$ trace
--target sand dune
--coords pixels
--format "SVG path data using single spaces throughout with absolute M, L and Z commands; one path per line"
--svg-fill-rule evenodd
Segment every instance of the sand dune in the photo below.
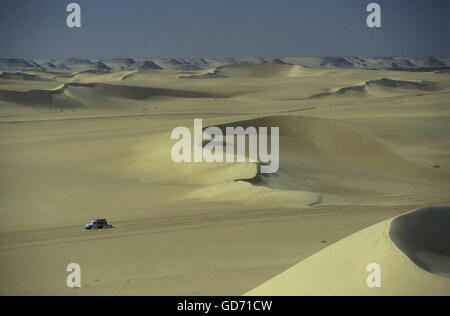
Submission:
M 135 69 L 161 69 L 187 71 L 192 70 L 203 70 L 230 64 L 277 64 L 282 65 L 286 64 L 297 65 L 312 69 L 360 69 L 383 70 L 412 71 L 423 72 L 450 69 L 450 61 L 447 57 L 438 58 L 434 57 L 420 58 L 396 57 L 319 57 L 299 57 L 273 58 L 217 58 L 213 59 L 197 58 L 162 58 L 137 60 L 130 58 L 117 58 L 97 60 L 80 59 L 72 58 L 61 61 L 53 60 L 39 60 L 35 61 L 20 59 L 6 59 L 0 58 L 0 68 L 9 70 L 16 69 L 58 69 L 62 70 L 99 69 L 111 69 L 115 71 Z
M 203 71 L 199 73 L 184 74 L 179 77 L 181 79 L 212 79 L 227 78 L 227 75 L 220 70 L 222 69 L 216 68 L 212 70 Z
M 410 81 L 396 80 L 385 78 L 382 79 L 369 81 L 365 84 L 370 88 L 372 86 L 377 86 L 389 88 L 404 89 L 416 90 L 423 91 L 434 91 L 441 90 L 434 83 L 421 81 Z
M 209 69 L 189 74 L 184 74 L 179 77 L 182 79 L 210 79 L 233 78 L 242 78 L 265 79 L 286 78 L 298 76 L 302 75 L 304 68 L 300 66 L 289 65 L 289 64 L 280 62 L 276 63 L 267 64 L 248 63 L 220 66 L 213 69 Z
M 0 101 L 15 103 L 16 104 L 37 107 L 47 106 L 59 108 L 78 108 L 87 103 L 95 106 L 95 101 L 91 98 L 94 94 L 96 99 L 102 98 L 119 98 L 131 100 L 143 100 L 166 97 L 171 98 L 188 98 L 192 99 L 211 98 L 227 98 L 231 96 L 224 94 L 181 90 L 131 86 L 104 84 L 69 83 L 63 85 L 58 88 L 51 90 L 12 91 L 0 90 Z M 87 96 L 91 95 L 87 102 L 83 102 L 86 100 L 83 96 Z
M 435 83 L 422 81 L 411 81 L 397 80 L 386 78 L 382 78 L 382 79 L 366 81 L 364 84 L 341 88 L 333 89 L 333 91 L 319 94 L 312 96 L 312 98 L 317 98 L 331 96 L 361 96 L 370 94 L 403 93 L 407 90 L 412 91 L 439 91 L 440 89 Z
M 423 222 L 431 223 L 433 217 L 407 215 L 392 221 L 392 240 L 388 238 L 390 221 L 364 229 L 410 210 L 431 205 L 448 205 L 450 185 L 449 117 L 450 77 L 434 72 L 416 72 L 424 67 L 444 67 L 444 59 L 428 60 L 405 58 L 380 59 L 344 57 L 309 59 L 305 58 L 193 59 L 182 58 L 146 60 L 124 59 L 50 61 L 0 60 L 0 68 L 9 73 L 19 72 L 46 80 L 0 80 L 0 195 L 0 294 L 82 295 L 99 294 L 242 295 L 300 262 L 304 283 L 282 287 L 294 294 L 397 294 L 402 287 L 404 294 L 443 293 L 447 288 L 446 268 L 439 263 L 448 254 L 440 240 L 445 237 L 417 225 Z M 192 128 L 196 118 L 203 118 L 204 126 L 280 127 L 280 170 L 273 175 L 260 174 L 259 163 L 174 163 L 170 157 L 172 145 L 171 132 L 177 126 Z M 76 291 L 65 288 L 66 266 L 72 262 L 81 263 L 83 271 L 83 287 Z M 368 289 L 365 282 L 367 264 L 379 261 L 383 268 L 383 289 Z M 118 228 L 108 231 L 84 232 L 83 225 L 96 217 L 106 218 Z M 359 69 L 385 69 L 396 66 L 401 69 L 414 68 L 414 72 Z M 431 237 L 423 240 L 415 240 L 412 231 Z M 446 228 L 442 220 L 436 228 Z
M 251 126 L 256 127 L 280 127 L 280 137 L 290 142 L 294 142 L 297 148 L 302 148 L 305 152 L 310 151 L 316 151 L 337 158 L 343 156 L 347 158 L 351 157 L 351 161 L 355 164 L 364 163 L 371 165 L 371 159 L 377 160 L 381 159 L 387 164 L 385 168 L 391 168 L 395 166 L 395 172 L 407 171 L 414 167 L 418 173 L 421 165 L 416 165 L 405 156 L 396 150 L 395 145 L 379 137 L 367 129 L 336 120 L 297 115 L 291 115 L 289 116 L 274 116 L 257 118 L 243 121 L 237 121 L 226 124 L 219 125 L 225 132 L 225 128 L 231 126 L 235 127 L 240 126 L 247 128 Z M 293 149 L 292 146 L 285 146 L 285 148 Z M 383 164 L 378 164 L 379 168 Z
M 16 70 L 20 69 L 21 70 L 31 68 L 38 66 L 36 63 L 22 59 L 10 58 L 0 58 L 0 69 L 11 70 Z
M 150 70 L 148 69 L 155 70 L 161 70 L 162 68 L 152 61 L 139 61 L 133 64 L 129 67 L 126 69 L 137 70 Z
M 394 244 L 413 261 L 416 265 L 429 272 L 450 278 L 450 248 L 449 244 L 450 236 L 450 207 L 436 207 L 422 208 L 394 219 L 391 224 L 389 235 Z
M 208 79 L 231 78 L 241 78 L 268 79 L 298 76 L 302 74 L 303 67 L 290 65 L 285 63 L 262 64 L 254 63 L 242 63 L 244 64 L 239 64 L 220 66 L 213 69 L 208 69 L 205 71 L 201 71 L 187 75 L 185 74 L 179 77 L 185 79 Z
M 207 164 L 191 163 L 177 164 L 166 158 L 173 144 L 166 133 L 155 136 L 137 145 L 134 149 L 132 156 L 123 156 L 121 165 L 126 170 L 141 181 L 150 182 L 157 181 L 161 183 L 191 186 L 191 191 L 179 195 L 176 200 L 185 200 L 209 202 L 234 202 L 244 204 L 252 207 L 263 204 L 267 206 L 271 205 L 275 207 L 283 206 L 298 207 L 317 204 L 321 201 L 321 195 L 314 192 L 295 190 L 275 190 L 269 186 L 256 186 L 250 183 L 258 174 L 257 163 L 213 163 Z M 154 147 L 155 142 L 159 145 Z
M 278 190 L 285 190 L 299 193 L 304 192 L 320 192 L 321 196 L 326 198 L 323 202 L 333 198 L 334 193 L 339 192 L 345 195 L 372 195 L 385 192 L 406 192 L 410 191 L 409 177 L 414 169 L 414 174 L 428 179 L 433 178 L 437 187 L 448 182 L 450 178 L 448 175 L 439 175 L 431 173 L 429 169 L 415 163 L 400 153 L 390 144 L 368 131 L 339 121 L 302 116 L 278 116 L 258 118 L 252 120 L 231 122 L 227 124 L 219 125 L 224 131 L 226 127 L 279 127 L 281 139 L 281 164 L 280 171 L 274 175 L 266 175 L 256 174 L 251 178 L 240 178 L 255 185 L 267 187 Z M 369 181 L 373 184 L 367 192 L 335 179 L 340 179 L 342 170 L 348 170 L 347 178 L 357 182 L 362 181 Z M 319 175 L 321 166 L 326 166 L 327 174 L 331 176 L 326 184 L 317 185 L 314 179 Z M 389 186 L 381 184 L 387 181 L 391 182 Z M 310 160 L 315 160 L 313 165 Z M 292 163 L 287 161 L 296 161 Z
M 430 207 L 417 210 L 413 212 L 368 228 L 345 239 L 316 254 L 257 288 L 246 294 L 253 296 L 290 295 L 440 295 L 448 296 L 450 292 L 450 279 L 432 274 L 418 267 L 417 263 L 431 272 L 447 276 L 450 268 L 450 256 L 448 245 L 448 227 L 450 211 L 450 207 Z M 366 281 L 369 273 L 365 268 L 374 262 L 381 267 L 381 287 L 374 288 L 368 287 Z
M 96 84 L 92 86 L 89 86 L 93 88 L 101 94 L 104 94 L 109 96 L 122 98 L 129 99 L 147 99 L 157 97 L 165 97 L 188 98 L 226 98 L 231 96 L 224 94 L 203 92 L 197 91 L 186 91 L 174 89 L 167 89 L 143 87 L 116 85 L 100 84 Z
M 99 61 L 93 61 L 86 59 L 81 59 L 71 58 L 69 59 L 64 60 L 58 65 L 63 69 L 65 69 L 79 71 L 91 70 L 102 71 L 109 71 L 112 69 L 105 64 Z
M 440 74 L 450 74 L 450 70 L 446 69 L 448 70 L 439 70 L 435 71 L 435 73 Z
M 0 79 L 7 80 L 26 80 L 37 81 L 44 80 L 44 79 L 36 75 L 29 74 L 22 72 L 13 72 L 15 73 L 8 72 L 4 72 L 0 74 Z
M 220 126 L 224 131 L 227 126 L 241 126 L 247 128 L 251 126 L 256 127 L 280 127 L 280 135 L 294 138 L 302 146 L 314 147 L 319 150 L 330 152 L 360 152 L 382 150 L 383 146 L 370 132 L 355 128 L 336 121 L 305 116 L 300 116 L 292 115 L 290 116 L 276 116 L 266 117 L 243 121 L 234 122 Z
M 112 70 L 117 71 L 125 70 L 137 62 L 134 59 L 130 58 L 112 58 L 114 59 L 109 59 L 101 60 L 101 62 L 108 65 Z
M 65 88 L 53 90 L 43 90 L 17 91 L 8 91 L 0 90 L 0 101 L 8 102 L 23 106 L 27 106 L 33 108 L 40 108 L 44 107 L 53 108 L 63 109 L 70 108 L 77 108 L 84 107 L 84 105 L 76 100 L 66 93 Z
M 176 164 L 166 158 L 173 144 L 168 134 L 162 133 L 137 146 L 135 154 L 123 161 L 136 173 L 142 173 L 139 178 L 146 181 L 157 179 L 170 183 L 201 186 L 183 197 L 207 201 L 241 201 L 241 203 L 301 207 L 319 204 L 330 204 L 356 198 L 366 198 L 393 192 L 407 194 L 421 186 L 426 182 L 428 186 L 438 188 L 449 183 L 450 176 L 425 167 L 410 160 L 397 151 L 389 144 L 367 130 L 334 120 L 292 115 L 256 118 L 243 121 L 233 121 L 215 125 L 225 130 L 226 127 L 279 127 L 281 138 L 281 164 L 279 172 L 273 175 L 259 174 L 258 164 L 250 163 L 235 164 L 229 163 L 195 164 L 197 163 Z M 318 181 L 324 177 L 323 170 L 327 172 L 327 182 Z M 158 148 L 152 147 L 157 142 Z
M 299 66 L 286 65 L 272 64 L 268 65 L 254 64 L 238 64 L 236 65 L 231 65 L 220 67 L 219 71 L 228 77 L 260 78 L 266 79 L 271 78 L 288 77 L 292 77 L 301 74 L 303 67 Z

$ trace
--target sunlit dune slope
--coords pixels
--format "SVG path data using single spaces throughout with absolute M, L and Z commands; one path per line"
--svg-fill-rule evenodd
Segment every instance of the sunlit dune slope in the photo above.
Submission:
M 275 295 L 442 295 L 446 296 L 450 294 L 450 279 L 437 274 L 447 274 L 450 268 L 450 256 L 448 250 L 449 231 L 448 227 L 450 212 L 450 207 L 430 207 L 417 210 L 406 215 L 373 226 L 351 236 L 323 250 L 250 292 L 246 295 L 258 296 Z M 367 280 L 372 277 L 370 268 L 372 264 L 377 264 L 381 269 L 381 287 L 369 287 Z M 431 273 L 421 268 L 417 264 L 428 267 L 426 269 L 436 274 Z

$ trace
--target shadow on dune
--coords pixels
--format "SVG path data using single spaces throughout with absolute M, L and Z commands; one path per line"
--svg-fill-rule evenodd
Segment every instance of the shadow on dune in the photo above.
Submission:
M 167 89 L 147 87 L 130 86 L 120 85 L 96 84 L 89 86 L 100 94 L 121 98 L 131 99 L 138 100 L 143 100 L 158 97 L 192 98 L 228 98 L 232 96 L 226 94 L 212 93 L 200 91 L 190 91 L 171 89 Z
M 450 278 L 450 206 L 437 206 L 418 209 L 412 212 L 399 217 L 393 220 L 390 231 L 390 237 L 394 244 L 410 258 L 416 265 L 429 272 Z
M 311 99 L 318 98 L 328 97 L 333 96 L 361 96 L 366 95 L 372 91 L 396 93 L 400 93 L 403 91 L 409 91 L 413 90 L 418 91 L 424 91 L 428 92 L 439 91 L 440 89 L 436 84 L 432 82 L 422 81 L 411 81 L 397 80 L 386 78 L 382 78 L 382 79 L 366 81 L 365 83 L 358 85 L 340 88 L 334 91 L 326 92 L 318 94 L 311 96 Z
M 42 78 L 37 75 L 29 74 L 22 72 L 4 72 L 0 74 L 0 79 L 7 80 L 14 80 L 33 81 L 47 81 L 47 80 Z
M 77 92 L 77 95 L 83 95 L 83 92 L 88 92 L 89 95 L 93 95 L 97 98 L 112 97 L 133 100 L 144 100 L 163 97 L 174 98 L 212 98 L 216 99 L 223 98 L 228 98 L 232 95 L 218 93 L 214 93 L 199 91 L 190 91 L 145 87 L 121 85 L 104 84 L 92 83 L 94 84 L 71 83 L 63 85 L 56 89 L 50 90 L 11 91 L 7 90 L 0 90 L 0 101 L 8 102 L 20 105 L 39 108 L 40 107 L 76 108 L 88 106 L 95 106 L 96 104 L 85 103 L 77 99 L 71 92 Z
M 274 174 L 264 174 L 260 172 L 262 164 L 258 156 L 257 173 L 251 178 L 235 180 L 248 182 L 256 186 L 264 186 L 281 190 L 314 190 L 316 187 L 310 187 L 304 180 L 310 176 L 306 169 L 298 166 L 294 167 L 284 159 L 294 145 L 298 151 L 301 147 L 309 152 L 317 153 L 321 156 L 330 156 L 334 157 L 352 155 L 359 156 L 373 156 L 373 153 L 386 155 L 389 149 L 368 131 L 357 129 L 337 121 L 303 116 L 272 116 L 243 121 L 239 121 L 223 124 L 218 126 L 225 136 L 228 127 L 241 127 L 245 129 L 252 127 L 258 129 L 262 127 L 268 128 L 268 137 L 271 138 L 270 127 L 278 127 L 280 136 L 280 170 Z M 249 151 L 249 136 L 240 136 L 245 138 L 247 160 Z M 224 144 L 229 151 L 230 144 Z M 269 140 L 268 148 L 271 153 L 270 142 Z M 235 147 L 238 142 L 235 138 Z M 234 152 L 238 151 L 234 147 Z
M 343 121 L 305 116 L 271 116 L 227 123 L 218 126 L 225 136 L 228 127 L 256 128 L 267 127 L 270 140 L 270 127 L 279 127 L 280 142 L 279 147 L 280 151 L 279 170 L 273 174 L 260 174 L 261 159 L 257 159 L 257 172 L 249 178 L 238 178 L 234 180 L 248 182 L 256 186 L 263 186 L 279 190 L 289 190 L 315 192 L 331 195 L 363 197 L 389 195 L 393 192 L 409 194 L 411 190 L 411 181 L 417 181 L 417 178 L 430 180 L 437 184 L 446 181 L 447 175 L 438 175 L 435 171 L 409 160 L 396 150 L 395 146 L 374 134 L 369 130 Z M 249 137 L 247 134 L 245 141 L 247 146 L 245 155 L 248 161 L 249 149 Z M 225 144 L 225 148 L 230 148 L 229 144 Z M 270 142 L 268 148 L 271 153 Z
M 303 74 L 304 67 L 298 65 L 280 64 L 261 64 L 241 63 L 239 64 L 233 64 L 217 67 L 206 72 L 182 76 L 179 78 L 184 79 L 210 79 L 233 78 L 268 79 L 294 77 Z
M 19 91 L 14 91 L 0 90 L 0 101 L 8 102 L 23 106 L 34 108 L 47 108 L 45 107 L 54 108 L 66 109 L 71 108 L 80 108 L 84 107 L 84 104 L 66 94 L 64 89 L 57 89 L 55 90 L 41 90 Z
M 245 128 L 252 127 L 258 128 L 263 127 L 268 127 L 268 135 L 270 138 L 270 127 L 279 127 L 279 132 L 281 137 L 290 137 L 296 140 L 298 144 L 318 149 L 327 152 L 331 152 L 335 153 L 340 152 L 364 152 L 381 150 L 385 150 L 384 145 L 374 136 L 370 132 L 353 127 L 335 120 L 325 119 L 303 116 L 271 116 L 269 117 L 257 118 L 249 120 L 233 122 L 224 124 L 218 126 L 225 135 L 227 127 L 241 127 Z

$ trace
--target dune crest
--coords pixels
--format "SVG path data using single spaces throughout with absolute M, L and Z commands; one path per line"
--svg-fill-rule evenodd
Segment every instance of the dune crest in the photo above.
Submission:
M 310 98 L 319 98 L 333 96 L 361 96 L 368 95 L 372 93 L 400 93 L 406 91 L 424 91 L 431 92 L 441 90 L 434 82 L 420 81 L 411 81 L 384 78 L 380 79 L 367 81 L 362 84 L 346 87 L 334 89 L 329 92 L 322 93 L 314 95 Z
M 47 90 L 12 91 L 4 90 L 0 90 L 0 101 L 8 102 L 23 106 L 34 108 L 45 108 L 45 107 L 62 109 L 71 108 L 83 108 L 85 105 L 68 94 L 64 85 L 55 89 Z
M 23 72 L 2 72 L 4 73 L 0 73 L 0 79 L 7 80 L 16 80 L 35 81 L 42 81 L 46 80 L 42 78 L 37 75 L 30 74 Z
M 245 128 L 252 127 L 280 127 L 280 136 L 292 137 L 300 144 L 306 146 L 311 147 L 328 152 L 364 152 L 384 149 L 384 145 L 372 135 L 369 132 L 354 128 L 337 121 L 312 117 L 302 116 L 271 116 L 267 117 L 257 118 L 244 121 L 238 121 L 218 126 L 223 129 L 230 126 L 241 126 Z
M 450 254 L 448 244 L 450 207 L 429 207 L 416 210 L 412 212 L 375 225 L 350 236 L 319 252 L 290 269 L 248 293 L 249 296 L 297 295 L 448 295 L 450 291 L 450 279 L 446 278 L 450 269 Z M 366 282 L 369 275 L 366 268 L 374 263 L 381 267 L 381 288 L 370 288 Z M 437 274 L 428 273 L 432 271 Z
M 98 105 L 99 99 L 110 98 L 115 98 L 131 100 L 145 100 L 164 97 L 171 98 L 201 99 L 202 98 L 227 98 L 231 95 L 216 93 L 211 93 L 207 92 L 157 88 L 98 83 L 66 83 L 54 89 L 46 90 L 12 91 L 4 90 L 0 90 L 0 101 L 8 102 L 31 107 L 37 107 L 48 106 L 60 108 L 77 108 L 84 107 L 88 105 L 94 107 Z
M 430 264 L 439 259 L 445 264 L 447 235 L 437 235 L 442 244 L 436 250 L 410 237 L 408 225 L 400 224 L 400 241 L 389 237 L 392 218 L 410 210 L 429 205 L 449 205 L 450 169 L 448 138 L 450 131 L 449 116 L 450 76 L 431 72 L 370 71 L 356 68 L 414 67 L 421 68 L 440 63 L 396 58 L 383 60 L 347 58 L 291 59 L 173 59 L 153 61 L 164 70 L 140 68 L 156 68 L 152 63 L 134 59 L 92 60 L 46 61 L 0 60 L 0 72 L 20 72 L 40 76 L 45 81 L 0 79 L 0 163 L 3 181 L 0 188 L 2 199 L 0 293 L 8 295 L 95 295 L 108 293 L 112 295 L 191 295 L 239 295 L 257 287 L 254 294 L 324 295 L 449 294 L 450 288 L 445 266 Z M 223 163 L 175 163 L 171 158 L 171 150 L 178 141 L 170 137 L 175 127 L 193 128 L 195 119 L 203 119 L 203 126 L 238 127 L 280 127 L 279 170 L 274 174 L 261 174 L 257 168 L 263 162 Z M 80 262 L 83 270 L 83 287 L 79 290 L 63 289 L 68 262 Z M 107 218 L 117 229 L 90 233 L 84 232 L 83 225 L 95 218 Z M 367 288 L 367 266 L 373 263 L 381 264 L 382 288 Z M 339 91 L 344 97 L 310 98 L 314 94 Z M 257 286 L 277 275 L 266 287 Z M 283 272 L 300 261 L 299 266 Z
M 218 68 L 221 74 L 227 77 L 234 77 L 253 78 L 257 79 L 260 78 L 265 79 L 274 78 L 293 77 L 301 75 L 305 68 L 301 66 L 297 65 L 269 64 L 253 64 L 249 63 L 247 64 L 238 64 L 222 66 Z
M 181 79 L 206 79 L 241 78 L 266 79 L 285 78 L 300 76 L 305 72 L 305 68 L 298 65 L 292 65 L 285 63 L 278 63 L 263 64 L 259 63 L 239 63 L 220 66 L 210 69 L 203 70 L 180 76 Z

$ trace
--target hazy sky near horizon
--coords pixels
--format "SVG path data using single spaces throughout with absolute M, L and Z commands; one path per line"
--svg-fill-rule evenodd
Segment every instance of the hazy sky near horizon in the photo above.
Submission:
M 179 57 L 255 57 L 319 56 L 450 56 L 450 0 L 344 0 L 340 1 L 332 0 L 2 0 L 0 6 L 0 57 L 43 59 L 132 57 L 136 58 Z M 367 13 L 366 8 L 370 2 L 378 2 L 382 7 L 382 29 L 369 29 L 366 24 Z M 72 2 L 80 3 L 82 11 L 82 28 L 71 29 L 66 26 L 66 6 Z

